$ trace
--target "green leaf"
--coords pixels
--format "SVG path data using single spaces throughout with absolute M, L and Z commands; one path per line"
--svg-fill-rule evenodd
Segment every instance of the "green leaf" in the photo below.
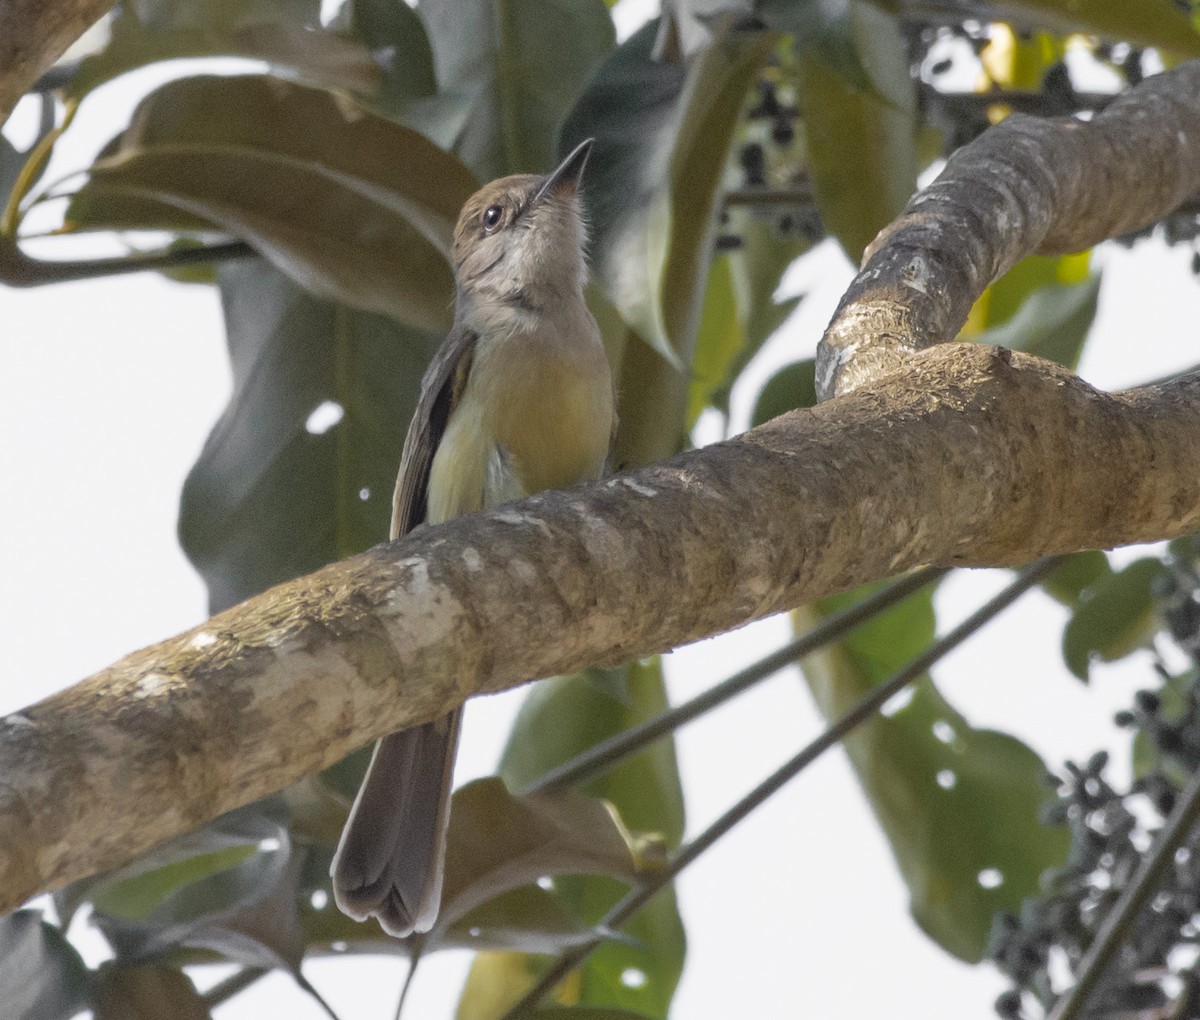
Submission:
M 214 613 L 275 584 L 371 546 L 387 536 L 391 496 L 405 430 L 415 405 L 424 368 L 441 337 L 405 327 L 385 317 L 354 311 L 313 298 L 265 264 L 253 260 L 224 265 L 219 271 L 233 374 L 233 394 L 184 484 L 179 525 L 181 544 L 207 584 Z M 311 417 L 318 408 L 327 413 L 324 422 Z
M 254 967 L 283 969 L 299 979 L 304 947 L 298 904 L 300 858 L 293 853 L 290 839 L 283 826 L 273 826 L 273 849 L 257 852 L 229 868 L 172 889 L 145 916 L 130 918 L 108 913 L 97 906 L 92 919 L 113 948 L 121 963 L 156 962 L 180 947 L 202 948 L 216 952 L 226 959 Z
M 726 31 L 685 66 L 653 59 L 657 22 L 651 22 L 618 48 L 595 76 L 563 127 L 563 148 L 589 136 L 596 139 L 583 193 L 596 231 L 594 250 L 597 276 L 623 318 L 664 360 L 646 357 L 636 350 L 626 350 L 620 381 L 622 426 L 618 438 L 618 462 L 639 462 L 671 452 L 682 438 L 688 407 L 688 376 L 679 370 L 693 361 L 708 278 L 717 201 L 745 94 L 775 40 L 770 33 Z
M 1022 351 L 1052 360 L 1073 370 L 1077 365 L 1097 310 L 1100 277 L 1098 273 L 1076 284 L 1046 286 L 1030 294 L 1015 315 L 1004 324 L 982 332 L 975 339 L 979 342 Z
M 767 25 L 793 37 L 798 56 L 816 58 L 845 82 L 857 89 L 871 88 L 871 79 L 859 50 L 860 30 L 854 20 L 859 0 L 758 0 L 757 13 Z
M 428 25 L 442 90 L 474 89 L 478 98 L 456 150 L 483 180 L 518 172 L 547 172 L 555 163 L 555 141 L 563 119 L 616 40 L 613 24 L 603 0 L 575 0 L 567 5 L 558 0 L 424 0 L 419 8 Z
M 271 66 L 273 72 L 281 77 L 330 89 L 373 92 L 381 82 L 380 70 L 362 44 L 329 31 L 315 31 L 293 23 L 260 23 L 227 30 L 201 27 L 159 32 L 147 31 L 131 18 L 116 20 L 110 40 L 103 50 L 84 59 L 66 88 L 67 97 L 78 99 L 102 84 L 128 72 L 156 62 L 186 58 L 229 56 L 263 61 Z
M 351 28 L 365 44 L 385 65 L 384 79 L 378 102 L 383 109 L 393 111 L 402 109 L 412 101 L 436 95 L 437 85 L 431 45 L 422 20 L 415 10 L 406 3 L 393 0 L 349 0 L 343 9 L 349 16 Z
M 744 368 L 799 304 L 799 296 L 776 301 L 775 296 L 784 273 L 793 262 L 811 248 L 810 241 L 791 235 L 784 235 L 777 231 L 772 221 L 746 216 L 736 217 L 734 230 L 741 238 L 741 246 L 727 256 L 731 271 L 738 316 L 746 342 L 728 367 L 728 382 L 712 395 L 713 406 L 728 413 L 730 391 Z
M 1181 55 L 1200 56 L 1200 34 L 1187 14 L 1169 0 L 1143 0 L 1135 5 L 1122 0 L 998 0 L 990 6 L 997 19 L 1034 23 L 1046 29 L 1061 33 L 1090 33 L 1112 40 L 1161 48 Z
M 313 26 L 320 25 L 320 0 L 128 0 L 124 8 L 144 26 L 156 31 L 167 31 L 175 29 L 204 28 L 226 30 L 268 22 L 282 23 L 287 22 Z
M 965 960 L 978 961 L 985 951 L 993 915 L 1002 908 L 1017 912 L 1023 899 L 1036 894 L 1043 870 L 1066 859 L 1067 832 L 1041 824 L 1040 809 L 1051 797 L 1039 780 L 1046 770 L 1036 753 L 1008 734 L 973 728 L 925 678 L 912 688 L 911 697 L 888 716 L 877 717 L 855 731 L 844 743 L 851 762 L 887 837 L 910 894 L 912 914 L 920 926 L 946 950 Z M 848 640 L 802 661 L 803 673 L 826 720 L 840 717 L 869 690 L 929 645 L 935 633 L 931 593 L 922 593 L 859 628 Z M 855 596 L 845 596 L 797 613 L 797 623 L 806 629 L 824 615 L 848 603 Z
M 757 399 L 751 420 L 751 426 L 755 427 L 792 410 L 814 406 L 817 402 L 815 387 L 815 359 L 807 359 L 781 368 L 764 386 Z
M 983 332 L 1008 323 L 1019 311 L 1030 295 L 1046 287 L 1057 285 L 1067 286 L 1084 283 L 1092 277 L 1090 251 L 1066 256 L 1049 256 L 1035 255 L 1024 258 L 986 289 L 976 302 L 962 331 L 965 338 L 972 338 Z
M 730 375 L 736 358 L 747 345 L 738 316 L 729 258 L 717 258 L 713 264 L 706 289 L 689 389 L 687 425 L 690 429 L 703 410 L 712 402 L 714 394 L 723 386 L 731 382 Z
M 559 764 L 610 735 L 662 711 L 667 706 L 659 662 L 613 670 L 590 670 L 591 679 L 579 676 L 544 681 L 531 689 L 511 733 L 501 765 L 501 773 L 512 788 L 521 789 Z M 571 984 L 570 997 L 573 1003 L 640 1010 L 650 1017 L 665 1017 L 683 965 L 684 935 L 672 892 L 666 889 L 622 928 L 635 942 L 610 942 L 593 953 Z M 614 803 L 623 821 L 636 831 L 661 833 L 671 847 L 677 846 L 683 832 L 683 807 L 673 744 L 665 739 L 582 788 L 587 793 Z M 478 1020 L 497 1017 L 534 983 L 547 964 L 519 954 L 482 953 L 477 956 L 459 1005 L 458 1020 Z M 568 914 L 594 924 L 625 890 L 609 878 L 555 879 L 553 893 Z M 647 977 L 642 988 L 629 988 L 620 977 L 631 968 Z
M 527 1015 L 528 1020 L 649 1020 L 645 1014 L 610 1008 L 599 1008 L 575 1006 L 559 1006 L 535 1010 Z
M 1084 591 L 1113 574 L 1106 555 L 1099 551 L 1087 551 L 1070 555 L 1049 575 L 1042 585 L 1047 594 L 1066 606 L 1076 606 Z
M 92 1020 L 209 1020 L 211 1015 L 204 999 L 197 991 L 189 978 L 177 968 L 158 965 L 130 967 L 106 964 L 97 972 L 93 986 L 94 1011 Z
M 907 43 L 895 19 L 868 3 L 852 0 L 848 13 L 854 45 L 869 76 L 869 85 L 863 85 L 814 54 L 803 54 L 799 60 L 798 97 L 809 158 L 808 168 L 820 217 L 827 230 L 837 237 L 850 260 L 856 264 L 875 235 L 901 212 L 916 189 L 916 91 L 910 71 Z
M 475 950 L 507 951 L 551 955 L 591 942 L 599 934 L 607 934 L 581 922 L 566 911 L 553 894 L 537 886 L 525 886 L 502 894 L 468 913 L 448 928 L 439 939 L 438 947 L 457 947 Z
M 444 329 L 449 323 L 453 282 L 448 260 L 450 238 L 459 208 L 475 187 L 469 171 L 414 130 L 350 108 L 327 93 L 259 76 L 199 77 L 170 82 L 144 100 L 115 150 L 92 166 L 89 179 L 68 206 L 66 229 L 173 229 L 193 232 L 199 222 L 244 238 L 281 269 L 315 293 L 427 328 Z
M 634 883 L 639 876 L 662 867 L 664 854 L 630 836 L 607 802 L 569 790 L 550 790 L 518 797 L 510 794 L 500 778 L 485 778 L 466 785 L 454 792 L 447 842 L 443 898 L 436 925 L 427 939 L 435 945 L 441 932 L 495 897 L 547 877 L 565 875 L 609 875 Z
M 23 909 L 0 918 L 0 987 L 3 991 L 5 1015 L 24 1020 L 66 1020 L 89 1004 L 89 977 L 86 965 L 60 929 L 44 921 L 39 910 Z
M 1081 592 L 1076 608 L 1063 633 L 1063 655 L 1065 663 L 1074 675 L 1087 682 L 1091 662 L 1097 658 L 1108 663 L 1121 658 L 1138 648 L 1147 646 L 1158 627 L 1152 585 L 1156 578 L 1166 575 L 1168 570 L 1159 559 L 1143 558 L 1133 562 L 1117 573 L 1101 574 L 1097 582 Z

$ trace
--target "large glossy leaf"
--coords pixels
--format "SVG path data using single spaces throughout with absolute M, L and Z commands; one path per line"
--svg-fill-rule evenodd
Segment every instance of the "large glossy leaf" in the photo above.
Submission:
M 104 934 L 122 963 L 154 962 L 181 946 L 209 949 L 250 966 L 285 969 L 298 976 L 303 947 L 297 902 L 300 860 L 293 851 L 290 836 L 284 826 L 248 811 L 231 816 L 227 833 L 240 840 L 240 854 L 203 855 L 192 869 L 188 860 L 127 877 L 117 876 L 92 892 L 93 922 Z
M 159 965 L 127 967 L 106 964 L 97 973 L 93 988 L 93 1020 L 209 1020 L 211 1014 L 203 998 L 197 991 L 189 978 L 177 968 Z
M 798 296 L 777 301 L 775 297 L 784 273 L 793 262 L 812 247 L 807 239 L 779 232 L 772 221 L 762 218 L 734 217 L 735 229 L 741 240 L 741 246 L 727 256 L 731 272 L 738 318 L 745 344 L 734 356 L 727 370 L 728 379 L 712 396 L 713 405 L 727 413 L 730 392 L 741 371 L 794 310 L 802 298 Z
M 1043 590 L 1064 605 L 1073 607 L 1078 604 L 1084 592 L 1113 573 L 1105 553 L 1098 551 L 1085 551 L 1068 556 L 1047 578 L 1042 585 Z
M 871 88 L 871 83 L 856 36 L 860 33 L 855 23 L 855 10 L 862 0 L 758 0 L 756 11 L 768 25 L 793 37 L 797 54 L 803 58 L 816 58 L 845 81 L 861 88 Z
M 128 0 L 126 6 L 129 13 L 147 27 L 157 31 L 194 28 L 226 30 L 268 22 L 305 24 L 314 26 L 320 24 L 321 0 Z
M 88 1004 L 88 972 L 85 964 L 60 929 L 44 921 L 39 911 L 26 909 L 0 918 L 0 994 L 3 998 L 2 1014 L 23 1020 L 67 1020 Z
M 535 883 L 543 877 L 565 875 L 610 875 L 633 883 L 638 876 L 662 866 L 663 854 L 633 838 L 605 801 L 570 790 L 550 791 L 518 797 L 509 793 L 501 779 L 488 778 L 467 785 L 454 793 L 447 844 L 442 907 L 429 941 L 436 942 L 439 933 L 502 893 Z
M 593 79 L 563 128 L 563 148 L 589 136 L 596 139 L 584 193 L 595 229 L 594 262 L 599 279 L 624 320 L 666 360 L 627 349 L 620 380 L 622 429 L 618 439 L 618 460 L 635 462 L 668 453 L 679 444 L 688 404 L 688 378 L 680 369 L 692 362 L 708 278 L 716 204 L 746 90 L 773 43 L 772 34 L 723 29 L 716 40 L 683 65 L 653 58 L 657 22 L 650 22 L 615 51 Z
M 1017 912 L 1023 899 L 1036 893 L 1041 872 L 1066 858 L 1067 833 L 1041 824 L 1040 812 L 1050 795 L 1040 781 L 1046 769 L 1035 753 L 1008 734 L 973 728 L 925 678 L 912 689 L 911 697 L 887 717 L 877 717 L 855 731 L 844 743 L 851 763 L 887 837 L 909 892 L 913 916 L 926 932 L 952 954 L 976 962 L 984 953 L 993 915 L 1002 908 Z M 856 630 L 848 640 L 802 661 L 804 675 L 823 715 L 830 721 L 843 715 L 860 697 L 930 644 L 935 633 L 931 594 L 919 594 Z M 796 613 L 798 628 L 807 630 L 820 616 L 846 604 L 847 596 Z
M 687 425 L 690 429 L 702 411 L 713 402 L 715 393 L 730 384 L 734 363 L 748 344 L 739 318 L 729 258 L 719 258 L 714 261 L 707 284 L 689 387 Z
M 435 95 L 437 88 L 431 45 L 423 23 L 416 11 L 406 3 L 398 3 L 393 0 L 348 0 L 343 9 L 351 29 L 383 64 L 384 78 L 378 99 L 381 108 L 393 112 L 404 110 L 410 103 Z
M 1030 294 L 1017 313 L 1002 325 L 986 330 L 975 337 L 978 342 L 1002 346 L 1048 358 L 1073 370 L 1077 365 L 1096 313 L 1101 277 L 1097 274 L 1079 283 L 1066 285 L 1049 285 Z
M 472 88 L 478 97 L 456 150 L 483 180 L 518 172 L 547 172 L 555 163 L 555 141 L 563 118 L 615 42 L 614 27 L 603 0 L 576 0 L 568 4 L 558 0 L 424 0 L 420 8 L 429 26 L 441 87 L 449 90 Z
M 799 408 L 811 407 L 818 403 L 815 388 L 815 359 L 807 359 L 783 367 L 765 384 L 756 402 L 751 419 L 752 428 L 762 424 L 780 415 Z
M 69 97 L 78 99 L 100 85 L 130 71 L 155 62 L 185 58 L 231 56 L 263 61 L 279 76 L 323 87 L 372 92 L 381 84 L 382 74 L 362 43 L 329 31 L 317 31 L 295 23 L 258 23 L 230 29 L 207 27 L 184 28 L 163 32 L 148 31 L 132 18 L 119 18 L 114 25 L 110 41 L 101 51 L 84 59 L 65 90 Z
M 1158 627 L 1156 609 L 1152 589 L 1155 580 L 1167 574 L 1167 567 L 1156 558 L 1141 558 L 1115 573 L 1101 573 L 1096 580 L 1081 591 L 1074 611 L 1063 633 L 1062 645 L 1064 661 L 1073 674 L 1082 680 L 1087 680 L 1091 663 L 1097 659 L 1108 662 L 1121 658 L 1137 648 L 1147 646 Z
M 67 207 L 66 229 L 94 228 L 195 230 L 198 222 L 244 238 L 294 279 L 317 294 L 437 330 L 448 326 L 453 285 L 447 254 L 454 221 L 475 184 L 467 169 L 416 131 L 349 107 L 327 93 L 257 75 L 230 78 L 198 77 L 171 82 L 150 95 L 137 110 L 128 130 L 89 171 L 89 179 Z
M 1141 0 L 1136 5 L 1120 0 L 996 0 L 990 8 L 999 19 L 1011 20 L 1022 26 L 1036 26 L 1063 33 L 1092 33 L 1109 39 L 1127 41 L 1190 56 L 1200 56 L 1200 34 L 1185 12 L 1170 0 Z
M 214 612 L 273 585 L 375 544 L 388 534 L 391 495 L 405 431 L 417 398 L 422 372 L 441 337 L 403 327 L 386 317 L 354 311 L 313 298 L 264 263 L 252 261 L 222 266 L 220 276 L 235 392 L 186 481 L 181 504 L 180 535 L 184 549 L 206 580 Z
M 654 663 L 545 681 L 531 689 L 512 732 L 500 771 L 514 789 L 527 785 L 552 768 L 609 735 L 661 711 L 666 705 L 659 663 Z M 635 1009 L 652 1017 L 665 1017 L 682 967 L 685 938 L 672 893 L 664 891 L 622 929 L 637 942 L 611 942 L 593 952 L 579 974 L 569 982 L 568 998 L 574 1003 Z M 678 845 L 683 829 L 683 805 L 672 743 L 663 741 L 582 788 L 615 804 L 624 822 L 637 831 L 661 833 L 672 847 Z M 478 956 L 459 1006 L 459 1020 L 479 1020 L 498 1016 L 534 983 L 545 964 L 520 954 L 482 954 Z M 602 878 L 556 879 L 553 892 L 568 913 L 594 924 L 622 892 L 624 887 Z M 637 971 L 647 979 L 640 988 L 622 982 L 622 975 Z
M 803 52 L 799 58 L 798 97 L 808 155 L 808 168 L 820 217 L 827 231 L 837 237 L 851 261 L 857 264 L 874 235 L 901 212 L 916 188 L 916 91 L 910 72 L 907 42 L 895 18 L 861 0 L 850 0 L 848 12 L 851 39 L 869 80 L 863 84 L 830 64 L 817 52 Z

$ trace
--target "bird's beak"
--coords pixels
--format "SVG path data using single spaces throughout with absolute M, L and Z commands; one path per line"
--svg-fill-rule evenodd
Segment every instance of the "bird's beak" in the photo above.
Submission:
M 590 138 L 580 143 L 546 179 L 534 197 L 532 204 L 536 204 L 548 196 L 565 193 L 574 193 L 577 189 L 594 140 Z

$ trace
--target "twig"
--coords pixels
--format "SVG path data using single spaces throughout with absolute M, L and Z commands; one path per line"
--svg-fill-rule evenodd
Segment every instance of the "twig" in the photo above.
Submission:
M 200 996 L 210 1009 L 222 1004 L 252 985 L 268 973 L 267 969 L 250 967 L 246 967 L 239 970 L 227 978 L 219 982 Z

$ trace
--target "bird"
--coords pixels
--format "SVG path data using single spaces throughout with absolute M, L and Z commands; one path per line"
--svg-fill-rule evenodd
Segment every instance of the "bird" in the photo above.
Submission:
M 457 222 L 450 251 L 456 284 L 454 324 L 426 371 L 404 445 L 394 494 L 391 540 L 422 524 L 434 524 L 539 492 L 599 478 L 605 472 L 616 422 L 613 379 L 597 323 L 585 304 L 587 227 L 579 188 L 593 140 L 578 144 L 549 175 L 515 174 L 490 182 L 466 200 Z M 440 907 L 451 789 L 462 715 L 461 707 L 436 720 L 391 734 L 378 741 L 330 866 L 335 902 L 344 913 L 363 922 L 373 915 L 387 933 L 399 938 L 432 930 Z

